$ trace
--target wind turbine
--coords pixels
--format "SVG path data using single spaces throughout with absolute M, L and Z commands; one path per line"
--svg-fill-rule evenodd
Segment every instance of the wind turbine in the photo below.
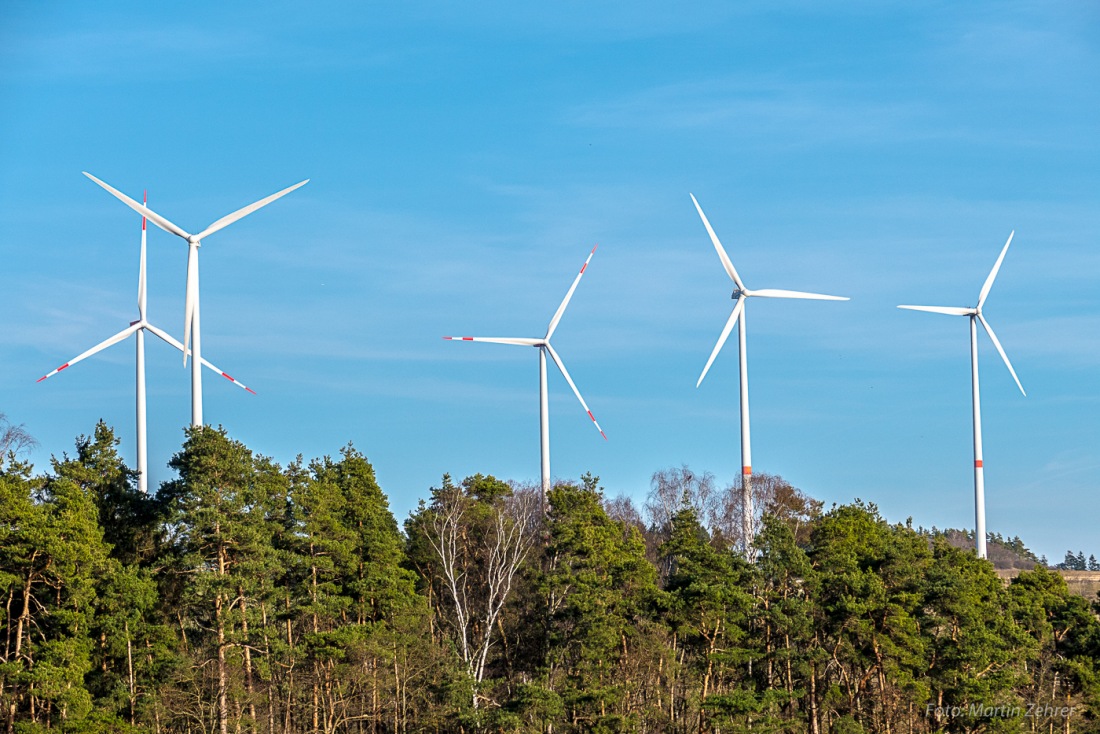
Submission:
M 544 495 L 550 491 L 549 417 L 548 404 L 546 355 L 549 354 L 573 391 L 586 413 L 605 440 L 606 436 L 591 412 L 569 374 L 563 362 L 551 345 L 550 340 L 596 249 L 594 246 L 550 322 L 544 338 L 468 337 L 458 337 L 444 336 L 444 340 L 474 341 L 535 347 L 539 350 L 541 472 L 542 488 Z
M 193 352 L 192 371 L 192 426 L 203 426 L 202 406 L 201 357 L 198 250 L 203 239 L 283 196 L 308 183 L 307 179 L 236 211 L 214 222 L 198 234 L 191 234 L 87 172 L 83 172 L 86 176 L 134 210 L 146 217 L 161 229 L 185 239 L 189 246 L 185 298 L 185 335 L 184 346 L 191 350 L 184 352 L 183 360 L 186 366 L 188 353 Z
M 146 221 L 143 216 L 140 255 L 138 294 L 139 319 L 130 323 L 129 327 L 84 352 L 37 380 L 41 382 L 67 368 L 127 338 L 132 334 L 136 334 L 136 439 L 138 459 L 139 489 L 146 494 L 148 490 L 148 471 L 144 332 L 148 331 L 182 352 L 186 352 L 185 347 L 177 340 L 148 321 L 146 314 L 147 299 L 146 278 Z M 203 358 L 201 363 L 250 393 L 255 392 Z M 147 197 L 143 197 L 143 201 L 147 202 Z
M 959 316 L 968 316 L 970 323 L 970 341 L 971 355 L 975 502 L 975 539 L 978 558 L 987 558 L 984 488 L 984 472 L 982 446 L 977 343 L 977 322 L 981 323 L 1011 374 L 1022 394 L 1026 394 L 1003 347 L 991 327 L 982 314 L 982 309 L 1014 236 L 1013 229 L 980 292 L 977 304 L 974 308 L 901 305 L 897 308 Z
M 739 353 L 742 489 L 742 527 L 744 539 L 744 550 L 746 557 L 750 554 L 753 531 L 753 503 L 751 491 L 752 472 L 747 369 L 745 302 L 747 298 L 754 297 L 844 301 L 850 299 L 843 297 L 777 289 L 750 290 L 746 288 L 695 197 L 689 194 L 725 269 L 735 286 L 731 297 L 735 300 L 733 309 L 697 382 L 698 388 L 732 330 L 735 323 L 739 324 Z

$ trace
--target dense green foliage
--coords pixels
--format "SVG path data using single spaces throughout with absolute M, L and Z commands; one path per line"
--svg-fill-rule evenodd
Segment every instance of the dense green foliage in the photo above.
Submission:
M 990 565 L 946 536 L 887 523 L 872 505 L 858 503 L 822 512 L 821 505 L 772 476 L 751 560 L 736 552 L 738 522 L 709 478 L 684 469 L 657 473 L 644 516 L 626 499 L 606 500 L 594 476 L 542 493 L 478 474 L 456 484 L 447 476 L 400 528 L 366 458 L 349 445 L 338 456 L 281 467 L 215 429 L 192 430 L 170 466 L 179 474 L 153 497 L 140 494 L 110 429 L 101 424 L 41 476 L 11 453 L 0 466 L 0 727 L 13 732 L 373 732 L 931 732 L 1100 731 L 1100 623 L 1095 605 L 1069 592 L 1060 575 L 1037 566 L 1005 584 Z

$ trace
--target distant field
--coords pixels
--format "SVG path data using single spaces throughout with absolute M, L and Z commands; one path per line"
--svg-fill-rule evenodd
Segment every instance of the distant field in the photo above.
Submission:
M 1095 600 L 1100 590 L 1100 571 L 1059 570 L 1058 572 L 1066 581 L 1068 588 L 1073 592 L 1081 595 L 1090 600 Z M 1006 582 L 1019 574 L 1021 569 L 997 569 L 996 573 Z

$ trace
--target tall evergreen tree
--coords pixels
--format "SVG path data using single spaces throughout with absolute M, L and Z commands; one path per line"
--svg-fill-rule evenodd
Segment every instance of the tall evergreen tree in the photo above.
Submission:
M 764 683 L 763 690 L 771 693 L 763 698 L 769 706 L 782 708 L 782 719 L 802 730 L 821 733 L 820 703 L 828 657 L 815 628 L 815 600 L 820 596 L 820 578 L 803 548 L 796 541 L 796 533 L 803 529 L 802 523 L 790 523 L 790 516 L 766 515 L 756 542 L 756 567 L 760 586 L 756 629 L 762 632 L 762 655 L 756 667 L 757 680 Z M 767 712 L 775 719 L 774 709 Z
M 993 723 L 983 716 L 971 713 L 969 707 L 972 702 L 979 702 L 984 706 L 1013 710 L 1020 702 L 1014 690 L 1024 673 L 1020 658 L 1029 650 L 1029 640 L 1011 618 L 1003 613 L 1008 603 L 1007 591 L 990 563 L 978 558 L 971 550 L 954 547 L 941 537 L 934 539 L 932 563 L 928 565 L 923 582 L 923 603 L 919 614 L 920 626 L 928 660 L 926 673 L 934 712 L 957 706 L 965 713 L 948 718 L 935 712 L 930 718 L 930 726 L 971 727 L 993 726 L 993 730 L 1014 730 L 1019 724 L 1015 717 L 1000 717 Z
M 929 693 L 922 674 L 926 652 L 917 619 L 922 598 L 920 580 L 932 558 L 926 540 L 914 531 L 889 527 L 873 505 L 859 504 L 834 508 L 814 527 L 810 557 L 821 583 L 817 606 L 821 645 L 831 653 L 830 677 L 823 701 L 824 712 L 830 720 L 850 719 L 871 731 L 895 730 L 910 716 L 908 701 L 924 701 Z
M 157 617 L 157 587 L 150 568 L 140 566 L 153 558 L 159 521 L 156 503 L 137 489 L 136 474 L 126 466 L 117 450 L 119 442 L 111 428 L 99 420 L 92 436 L 78 436 L 75 456 L 52 461 L 58 478 L 74 483 L 95 505 L 104 541 L 109 545 L 110 559 L 97 577 L 95 615 L 89 634 L 94 643 L 92 668 L 85 682 L 95 700 L 97 717 L 106 721 L 113 717 L 133 725 L 156 722 L 156 693 L 176 666 L 170 631 Z
M 1100 623 L 1084 598 L 1070 592 L 1064 580 L 1059 574 L 1037 567 L 1034 571 L 1020 573 L 1009 586 L 1009 612 L 1015 621 L 1031 639 L 1033 644 L 1020 650 L 1028 674 L 1018 687 L 1022 700 L 1040 707 L 1029 723 L 1034 728 L 1055 730 L 1100 731 Z M 1067 707 L 1076 707 L 1077 716 L 1067 713 Z
M 0 472 L 0 578 L 6 587 L 5 611 L 6 641 L 0 672 L 0 699 L 3 703 L 8 732 L 21 722 L 21 728 L 55 728 L 83 719 L 92 712 L 92 698 L 83 681 L 93 665 L 93 642 L 89 633 L 94 624 L 97 580 L 108 567 L 108 549 L 97 521 L 97 510 L 90 496 L 74 483 L 64 478 L 31 479 L 28 465 L 15 463 Z
M 252 715 L 252 701 L 240 687 L 240 672 L 247 666 L 244 651 L 253 647 L 241 610 L 241 601 L 254 592 L 255 567 L 262 562 L 271 543 L 265 503 L 256 494 L 254 462 L 251 452 L 239 442 L 231 440 L 222 429 L 199 427 L 188 429 L 183 449 L 173 457 L 169 465 L 179 473 L 180 478 L 161 487 L 169 512 L 174 570 L 180 582 L 178 597 L 172 599 L 184 645 L 204 675 L 192 681 L 196 696 L 215 701 L 213 722 L 204 722 L 223 734 L 228 734 L 229 720 L 243 704 Z M 194 710 L 179 710 L 180 716 L 197 717 Z
M 669 570 L 666 584 L 668 620 L 673 633 L 673 654 L 683 659 L 687 656 L 687 670 L 698 685 L 683 686 L 688 692 L 671 712 L 671 720 L 686 719 L 685 726 L 702 732 L 718 726 L 747 725 L 760 705 L 746 674 L 752 654 L 748 644 L 749 620 L 754 607 L 752 569 L 730 550 L 714 548 L 692 505 L 686 504 L 671 518 L 669 539 L 661 548 Z
M 76 442 L 76 455 L 71 458 L 67 455 L 53 461 L 55 473 L 75 483 L 91 495 L 98 510 L 98 520 L 104 534 L 104 539 L 112 546 L 111 555 L 126 565 L 148 560 L 155 550 L 155 536 L 159 519 L 155 501 L 138 490 L 136 472 L 127 467 L 117 451 L 119 441 L 113 430 L 101 420 L 96 425 L 92 436 L 80 436 Z
M 543 585 L 549 623 L 547 663 L 549 687 L 562 697 L 570 731 L 612 731 L 632 728 L 638 724 L 638 708 L 631 699 L 639 693 L 641 675 L 656 668 L 657 660 L 644 655 L 650 648 L 645 638 L 650 628 L 657 593 L 655 568 L 646 560 L 644 543 L 638 531 L 606 516 L 596 478 L 589 478 L 585 487 L 559 485 L 549 492 L 548 541 L 545 552 Z

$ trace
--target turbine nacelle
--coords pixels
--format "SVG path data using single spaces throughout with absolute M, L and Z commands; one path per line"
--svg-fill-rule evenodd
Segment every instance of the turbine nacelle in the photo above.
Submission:
M 693 195 L 689 194 L 706 229 L 723 267 L 735 286 L 731 294 L 731 300 L 735 300 L 735 305 L 697 382 L 697 387 L 700 385 L 745 308 L 745 299 L 751 297 L 845 301 L 850 298 L 822 294 L 781 289 L 768 289 L 750 290 L 744 284 L 698 202 Z
M 746 287 L 694 195 L 690 196 L 722 265 L 734 285 L 731 298 L 734 302 L 733 308 L 713 349 L 696 383 L 699 387 L 735 326 L 739 323 L 740 349 L 741 451 L 742 491 L 741 509 L 744 551 L 747 558 L 751 558 L 753 531 L 752 472 L 750 429 L 748 401 L 747 361 L 745 335 L 745 318 L 746 298 L 753 297 L 822 300 L 848 300 L 848 298 L 812 293 L 775 289 L 750 290 Z
M 898 305 L 899 309 L 921 311 L 946 315 L 967 316 L 978 321 L 986 332 L 1010 373 L 1022 394 L 1027 395 L 1006 353 L 992 328 L 982 313 L 982 308 L 987 298 L 1014 236 L 1014 230 L 1009 236 L 996 262 L 984 283 L 980 293 L 977 305 L 971 308 L 963 307 L 922 306 L 910 305 Z
M 197 234 L 190 233 L 148 208 L 145 204 L 141 204 L 85 171 L 84 175 L 132 209 L 161 229 L 185 240 L 189 246 L 185 293 L 185 311 L 183 364 L 186 365 L 192 341 L 192 328 L 195 333 L 195 354 L 201 360 L 199 344 L 199 326 L 198 261 L 197 248 L 201 247 L 202 238 L 218 231 L 308 183 L 307 179 L 253 203 L 219 219 Z M 201 425 L 201 378 L 198 366 L 193 366 L 193 425 Z
M 974 452 L 975 524 L 975 542 L 978 558 L 986 559 L 986 535 L 984 479 L 984 462 L 982 450 L 982 442 L 978 363 L 978 323 L 985 330 L 1022 394 L 1026 394 L 1005 351 L 991 326 L 982 314 L 982 310 L 1014 235 L 1014 230 L 1009 236 L 997 260 L 982 287 L 976 306 L 972 308 L 954 307 L 899 305 L 902 309 L 969 317 L 972 385 Z
M 568 291 L 549 323 L 547 331 L 543 338 L 485 337 L 460 337 L 444 336 L 443 340 L 456 341 L 472 341 L 535 347 L 541 350 L 552 360 L 568 383 L 584 410 L 602 436 L 607 438 L 584 400 L 561 359 L 551 345 L 550 340 L 558 325 L 596 249 L 595 245 L 571 285 Z M 548 481 L 548 476 L 544 476 L 544 481 Z

